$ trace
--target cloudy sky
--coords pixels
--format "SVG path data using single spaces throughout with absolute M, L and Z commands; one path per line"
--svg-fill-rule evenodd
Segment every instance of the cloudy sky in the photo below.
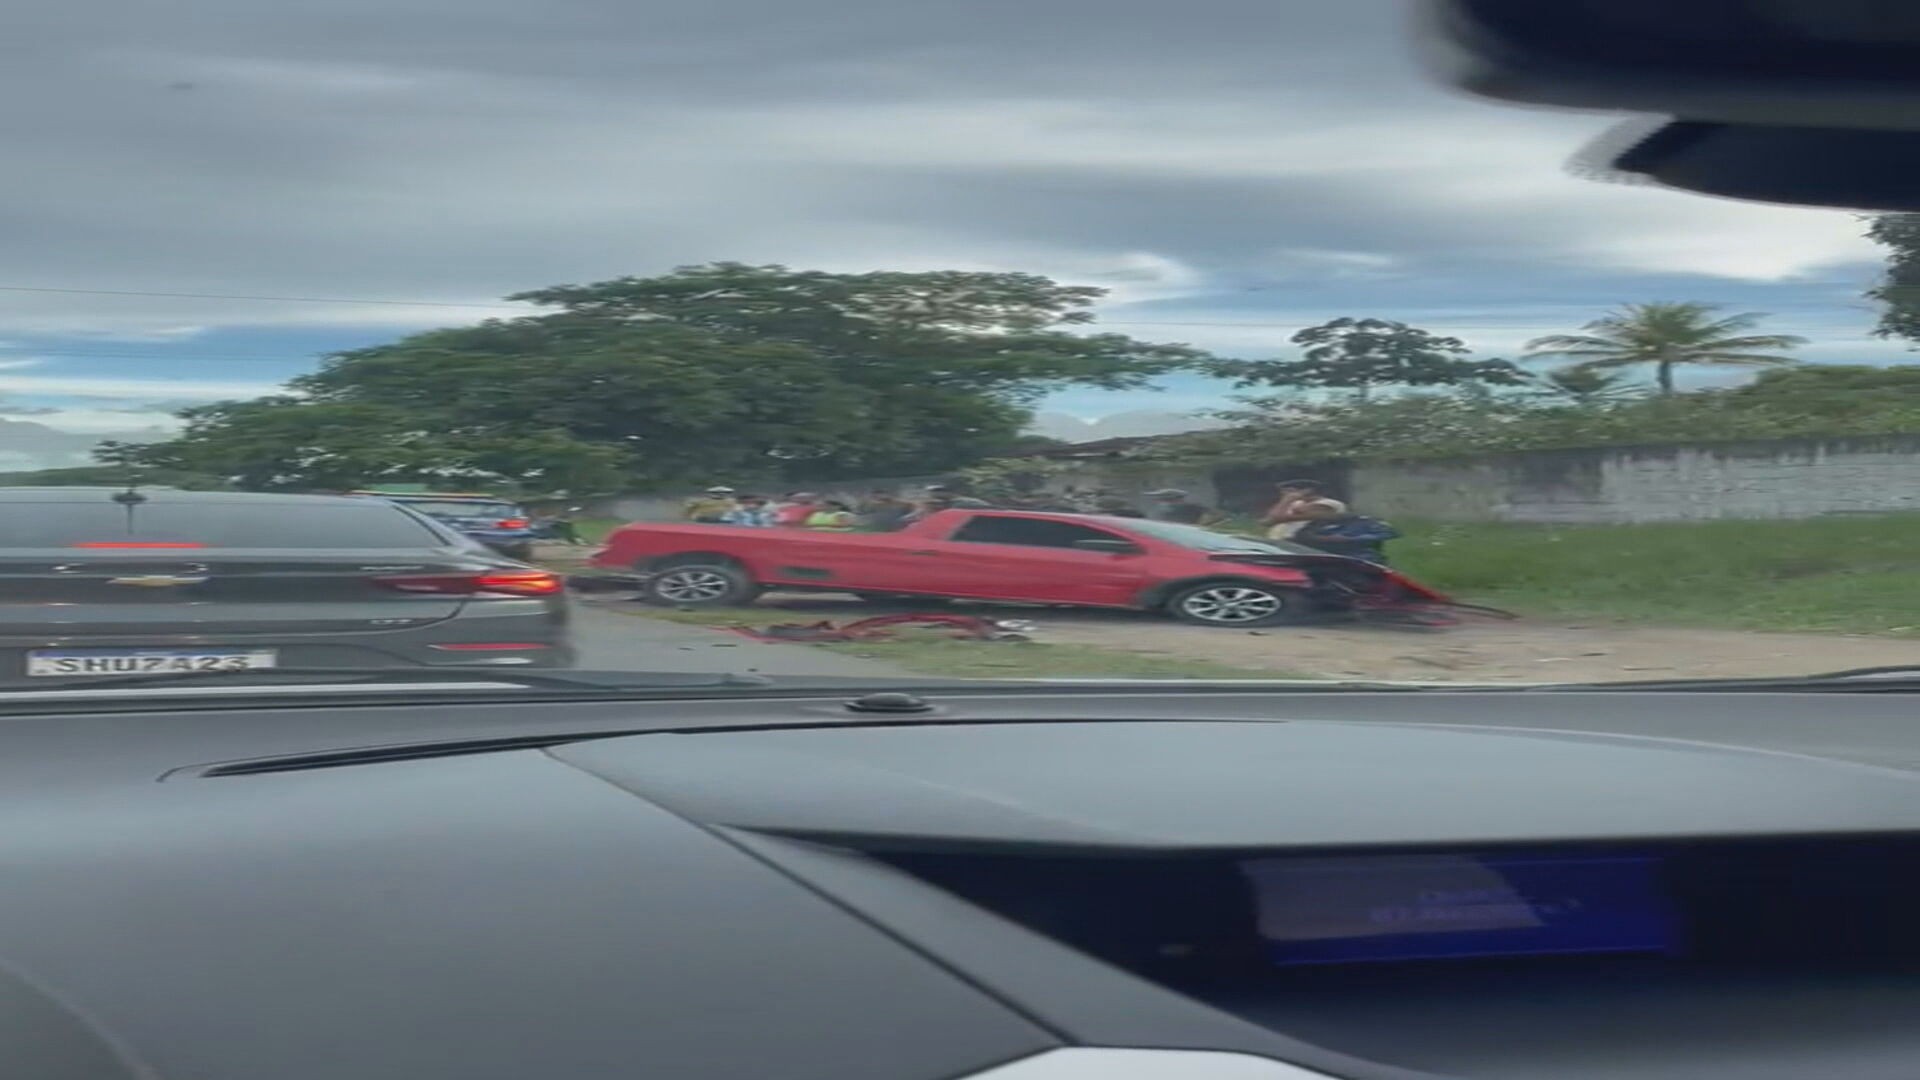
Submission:
M 1809 360 L 1880 363 L 1906 354 L 1868 335 L 1874 312 L 1858 299 L 1876 259 L 1850 214 L 1741 204 L 1569 177 L 1562 164 L 1611 118 L 1523 110 L 1451 96 L 1421 80 L 1394 0 L 1189 0 L 1175 5 L 1083 0 L 977 0 L 933 6 L 886 0 L 549 0 L 321 0 L 300 4 L 186 0 L 102 9 L 15 4 L 0 73 L 8 156 L 0 219 L 0 416 L 88 434 L 153 428 L 180 404 L 266 392 L 326 351 L 513 310 L 494 299 L 515 290 L 729 259 L 844 270 L 959 267 L 1023 269 L 1114 289 L 1102 320 L 1125 332 L 1243 355 L 1274 355 L 1298 327 L 1343 314 L 1392 317 L 1460 335 L 1488 355 L 1510 354 L 1529 336 L 1569 329 L 1621 300 L 1700 299 L 1778 313 L 1770 328 L 1814 337 Z M 1155 394 L 1064 393 L 1049 408 L 1085 416 L 1217 404 L 1221 388 L 1188 379 Z

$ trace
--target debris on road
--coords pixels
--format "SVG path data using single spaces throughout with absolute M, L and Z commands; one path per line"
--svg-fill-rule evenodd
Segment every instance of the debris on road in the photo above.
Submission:
M 1357 601 L 1351 613 L 1353 621 L 1369 625 L 1400 629 L 1445 629 L 1461 625 L 1468 617 L 1500 621 L 1517 621 L 1519 616 L 1511 612 L 1481 605 L 1445 601 L 1445 602 L 1377 604 Z
M 968 615 L 927 613 L 878 616 L 838 625 L 826 620 L 808 624 L 793 623 L 777 624 L 761 629 L 746 627 L 729 627 L 733 632 L 764 642 L 801 642 L 814 643 L 861 642 L 889 639 L 902 629 L 944 628 L 953 632 L 946 635 L 950 639 L 1001 642 L 1022 642 L 1031 640 L 1032 623 L 1016 620 L 997 620 Z

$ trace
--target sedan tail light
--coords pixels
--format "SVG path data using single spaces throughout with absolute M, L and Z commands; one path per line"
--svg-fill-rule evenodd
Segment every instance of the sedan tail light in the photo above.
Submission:
M 502 570 L 470 574 L 420 575 L 410 576 L 385 576 L 372 579 L 379 585 L 402 592 L 436 595 L 470 595 L 484 593 L 525 596 L 541 596 L 554 595 L 563 591 L 564 586 L 560 577 L 550 572 L 535 570 Z
M 497 527 L 501 529 L 512 530 L 526 529 L 530 524 L 530 520 L 523 518 L 510 518 L 497 521 Z
M 480 591 L 532 596 L 557 594 L 563 591 L 564 583 L 559 576 L 548 571 L 530 570 L 526 571 L 499 571 L 481 575 L 476 580 Z

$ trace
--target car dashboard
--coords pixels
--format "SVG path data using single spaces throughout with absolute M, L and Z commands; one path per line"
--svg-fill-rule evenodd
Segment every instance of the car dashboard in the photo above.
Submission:
M 889 717 L 847 707 L 847 692 L 775 687 L 735 696 L 650 701 L 228 704 L 215 708 L 9 716 L 0 768 L 0 857 L 16 874 L 0 923 L 0 1037 L 24 1075 L 110 1077 L 731 1077 L 1046 1080 L 1550 1078 L 1895 1080 L 1920 1073 L 1920 920 L 1911 913 L 1920 862 L 1920 745 L 1907 695 L 961 687 L 924 692 L 926 712 Z

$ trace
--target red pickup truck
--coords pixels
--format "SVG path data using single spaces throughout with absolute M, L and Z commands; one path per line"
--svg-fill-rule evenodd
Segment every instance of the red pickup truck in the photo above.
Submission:
M 1387 568 L 1288 544 L 1237 537 L 1192 526 L 1125 518 L 1006 510 L 949 510 L 931 515 L 893 533 L 860 533 L 715 525 L 635 523 L 617 529 L 590 561 L 598 569 L 641 576 L 645 600 L 661 604 L 713 606 L 749 603 L 762 589 L 851 592 L 869 599 L 948 598 L 1150 610 L 1202 625 L 1248 627 L 1298 621 L 1333 612 L 1423 608 L 1449 604 L 1448 599 Z

